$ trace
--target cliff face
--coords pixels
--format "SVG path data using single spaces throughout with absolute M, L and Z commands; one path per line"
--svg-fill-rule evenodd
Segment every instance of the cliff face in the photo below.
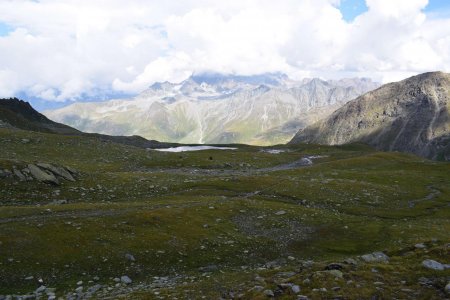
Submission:
M 373 91 L 367 93 L 349 102 L 326 118 L 313 124 L 298 132 L 290 143 L 312 143 L 334 145 L 356 142 L 364 142 L 380 150 L 409 152 L 428 158 L 450 160 L 450 74 L 439 72 L 431 72 L 412 77 L 399 82 L 387 84 Z

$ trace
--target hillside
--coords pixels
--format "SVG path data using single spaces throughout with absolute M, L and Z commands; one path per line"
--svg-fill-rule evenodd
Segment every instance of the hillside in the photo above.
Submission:
M 240 143 L 261 145 L 287 143 L 298 130 L 328 115 L 346 102 L 380 85 L 368 79 L 346 79 L 335 81 L 326 81 L 319 79 L 306 79 L 302 81 L 294 81 L 281 74 L 268 74 L 253 76 L 240 76 L 213 74 L 195 75 L 180 83 L 156 83 L 133 99 L 117 99 L 104 102 L 76 103 L 63 108 L 44 112 L 46 116 L 84 131 L 115 135 L 140 135 L 146 138 L 168 142 L 191 143 Z
M 142 148 L 155 148 L 173 146 L 176 144 L 162 143 L 157 141 L 145 139 L 139 136 L 112 136 L 92 133 L 85 133 L 66 125 L 55 122 L 35 110 L 28 102 L 15 98 L 10 98 L 8 99 L 0 99 L 0 128 L 18 129 L 39 132 L 69 135 L 79 135 L 89 137 L 94 137 L 100 140 L 135 146 Z
M 32 108 L 32 106 L 27 102 L 14 98 L 8 99 L 0 99 L 0 127 L 15 128 L 19 128 L 19 129 L 35 131 L 51 133 L 72 134 L 80 134 L 81 132 L 66 125 L 54 122 L 49 119 Z
M 450 160 L 450 74 L 439 72 L 431 72 L 412 77 L 399 82 L 387 84 L 373 91 L 367 93 L 348 103 L 324 119 L 299 131 L 290 143 L 313 143 L 331 145 L 337 145 L 355 142 L 364 142 L 380 150 L 408 152 L 433 159 Z

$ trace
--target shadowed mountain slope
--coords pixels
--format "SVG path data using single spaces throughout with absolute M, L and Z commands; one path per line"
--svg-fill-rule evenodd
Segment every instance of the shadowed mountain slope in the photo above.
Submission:
M 334 145 L 356 142 L 364 142 L 380 150 L 408 152 L 432 159 L 450 160 L 450 109 L 449 105 L 450 93 L 450 74 L 439 72 L 431 72 L 415 76 L 399 82 L 387 84 L 373 91 L 367 93 L 346 104 L 328 117 L 311 125 L 299 131 L 290 143 L 293 144 L 301 142 Z

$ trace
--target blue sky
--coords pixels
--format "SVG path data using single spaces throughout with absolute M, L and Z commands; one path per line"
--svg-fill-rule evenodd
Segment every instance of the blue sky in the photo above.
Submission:
M 368 9 L 364 0 L 341 0 L 341 2 L 339 8 L 345 20 L 349 22 L 353 21 L 355 17 L 368 10 Z
M 136 95 L 157 81 L 179 82 L 194 73 L 209 72 L 244 75 L 278 72 L 286 73 L 290 78 L 320 77 L 326 79 L 349 77 L 369 77 L 383 83 L 402 79 L 423 72 L 437 70 L 450 72 L 450 0 L 411 0 L 341 0 L 336 7 L 337 0 L 230 0 L 226 1 L 208 0 L 162 1 L 156 0 L 111 0 L 107 2 L 100 0 L 83 1 L 61 0 L 32 1 L 24 0 L 2 0 L 0 7 L 0 97 L 20 96 L 42 109 L 61 106 L 74 101 L 102 101 L 110 98 Z
M 339 8 L 345 20 L 349 22 L 353 21 L 357 16 L 367 11 L 368 9 L 365 0 L 341 0 Z M 429 0 L 428 4 L 423 11 L 428 14 L 432 16 L 441 17 L 450 17 L 450 0 Z

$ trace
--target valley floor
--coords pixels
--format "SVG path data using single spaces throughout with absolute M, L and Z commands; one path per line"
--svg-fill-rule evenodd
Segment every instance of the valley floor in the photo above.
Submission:
M 426 160 L 407 154 L 377 152 L 363 145 L 334 147 L 310 145 L 262 147 L 234 145 L 238 150 L 211 150 L 177 153 L 160 152 L 102 141 L 89 137 L 56 135 L 0 128 L 0 295 L 0 299 L 11 299 L 13 295 L 28 295 L 32 299 L 82 298 L 107 299 L 265 299 L 272 297 L 284 299 L 442 299 L 450 296 L 450 164 Z M 59 172 L 68 171 L 74 178 L 74 182 L 55 175 L 58 184 L 41 183 L 30 171 L 30 167 L 50 164 Z M 284 150 L 275 155 L 269 149 Z

